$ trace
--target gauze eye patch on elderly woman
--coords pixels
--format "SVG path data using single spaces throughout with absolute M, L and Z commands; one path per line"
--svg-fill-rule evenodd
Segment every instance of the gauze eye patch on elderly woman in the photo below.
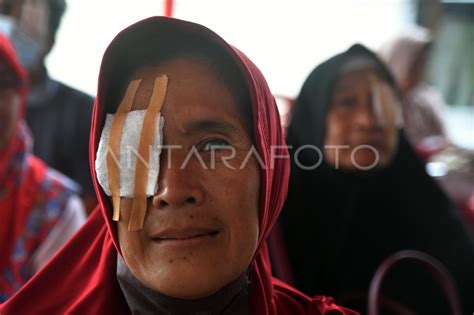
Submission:
M 112 196 L 113 210 L 113 220 L 117 222 L 120 218 L 120 197 L 131 198 L 133 203 L 128 229 L 132 231 L 140 230 L 143 226 L 144 219 L 146 214 L 147 198 L 154 195 L 158 189 L 159 161 L 163 139 L 163 133 L 164 119 L 160 113 L 166 94 L 168 79 L 165 74 L 155 79 L 153 91 L 148 108 L 144 110 L 130 111 L 137 91 L 142 80 L 131 81 L 123 98 L 115 114 L 107 114 L 106 119 L 101 135 L 95 165 L 98 181 L 107 196 Z
M 373 73 L 370 77 L 371 83 L 372 105 L 372 109 L 374 116 L 376 120 L 379 125 L 384 125 L 388 122 L 391 121 L 395 122 L 395 126 L 401 127 L 402 123 L 401 106 L 397 100 L 395 95 L 391 87 L 387 83 L 382 81 Z

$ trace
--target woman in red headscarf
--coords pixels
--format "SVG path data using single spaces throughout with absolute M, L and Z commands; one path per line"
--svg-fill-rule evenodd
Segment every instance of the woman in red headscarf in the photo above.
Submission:
M 0 302 L 5 301 L 29 279 L 60 247 L 79 227 L 85 220 L 82 204 L 78 198 L 76 184 L 64 176 L 49 168 L 41 161 L 31 154 L 31 140 L 24 119 L 26 88 L 27 81 L 25 73 L 19 64 L 14 51 L 8 39 L 0 34 L 0 212 L 1 216 L 0 225 L 0 287 Z
M 95 164 L 95 186 L 100 205 L 83 228 L 39 274 L 13 298 L 0 307 L 1 315 L 21 313 L 48 314 L 52 313 L 97 314 L 164 313 L 181 314 L 197 313 L 280 314 L 354 314 L 348 310 L 335 305 L 330 298 L 320 297 L 310 298 L 272 277 L 266 243 L 266 239 L 280 211 L 286 195 L 289 167 L 285 149 L 275 102 L 261 73 L 248 58 L 205 27 L 184 21 L 161 17 L 153 17 L 140 22 L 121 32 L 108 47 L 102 63 L 91 131 L 91 162 Z M 123 143 L 127 145 L 139 126 L 128 122 L 145 111 L 144 122 L 153 114 L 153 118 L 142 124 L 139 148 L 151 138 L 160 139 L 159 172 L 151 183 L 151 194 L 140 176 L 135 176 L 133 187 L 126 167 L 118 168 L 107 160 L 106 173 L 100 161 L 103 150 L 107 150 L 107 158 L 120 151 L 116 157 L 121 164 Z M 142 172 L 137 161 L 134 175 Z M 157 170 L 149 166 L 149 175 Z M 150 127 L 153 133 L 143 132 Z M 140 216 L 143 205 L 146 211 Z

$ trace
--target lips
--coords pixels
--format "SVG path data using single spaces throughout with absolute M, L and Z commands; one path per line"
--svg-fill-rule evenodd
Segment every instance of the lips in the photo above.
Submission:
M 151 236 L 152 239 L 157 241 L 176 240 L 183 240 L 196 238 L 206 236 L 213 236 L 218 234 L 219 232 L 218 230 L 207 228 L 183 228 L 181 229 L 166 229 L 159 232 Z

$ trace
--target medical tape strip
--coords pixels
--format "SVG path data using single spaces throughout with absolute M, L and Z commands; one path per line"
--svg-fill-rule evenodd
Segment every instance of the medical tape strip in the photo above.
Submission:
M 385 115 L 384 117 L 385 111 L 386 113 L 384 106 L 387 105 L 382 102 L 385 101 L 381 98 L 383 97 L 382 93 L 382 85 L 375 74 L 371 73 L 369 76 L 370 83 L 371 87 L 372 101 L 372 111 L 374 114 L 376 121 L 378 125 L 384 125 L 385 123 Z
M 165 74 L 155 79 L 154 87 L 150 102 L 143 121 L 138 149 L 139 156 L 143 157 L 143 160 L 137 159 L 136 163 L 134 185 L 134 194 L 132 211 L 129 222 L 128 231 L 135 231 L 143 228 L 144 221 L 146 213 L 147 203 L 146 187 L 147 187 L 149 168 L 147 167 L 149 160 L 149 156 L 148 151 L 154 142 L 156 126 L 161 109 L 165 99 L 167 88 L 168 78 Z
M 385 117 L 386 117 L 385 121 L 395 121 L 395 104 L 392 96 L 391 95 L 389 90 L 387 90 L 387 85 L 385 84 L 381 84 L 380 87 L 380 99 L 381 103 L 386 105 L 382 107 L 383 114 L 381 114 Z
M 120 150 L 121 134 L 127 113 L 130 112 L 137 90 L 140 85 L 142 80 L 135 80 L 130 82 L 125 95 L 120 104 L 113 120 L 110 132 L 107 154 L 107 160 L 108 182 L 112 196 L 113 210 L 113 220 L 118 221 L 120 217 L 120 171 L 119 167 L 120 163 Z
M 131 198 L 123 198 L 121 202 L 121 214 L 123 217 L 124 222 L 129 222 L 132 210 L 133 204 L 133 199 Z
M 386 124 L 387 121 L 395 121 L 395 125 L 400 128 L 402 124 L 401 111 L 401 105 L 398 103 L 394 93 L 390 86 L 385 82 L 380 82 L 375 75 L 372 75 L 371 78 L 374 112 L 379 123 L 382 125 Z
M 397 127 L 401 127 L 403 125 L 402 112 L 402 107 L 398 100 L 398 99 L 395 94 L 393 89 L 391 88 L 386 84 L 381 87 L 383 88 L 382 89 L 383 101 L 389 103 L 387 104 L 391 104 L 390 109 L 391 109 L 391 113 L 390 114 L 394 116 L 395 124 Z

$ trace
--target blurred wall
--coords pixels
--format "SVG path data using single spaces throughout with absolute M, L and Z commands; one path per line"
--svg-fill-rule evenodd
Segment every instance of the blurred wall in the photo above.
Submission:
M 290 1 L 276 0 L 175 0 L 174 17 L 194 21 L 208 26 L 228 41 L 246 53 L 261 69 L 266 77 L 272 90 L 276 93 L 294 97 L 298 92 L 305 78 L 318 63 L 357 42 L 376 48 L 386 39 L 412 24 L 415 18 L 413 0 L 294 0 Z M 163 0 L 136 0 L 132 1 L 118 0 L 68 0 L 69 7 L 58 35 L 57 44 L 47 60 L 49 70 L 52 76 L 91 94 L 95 94 L 97 78 L 101 57 L 107 45 L 121 29 L 138 20 L 153 15 L 162 15 L 164 7 Z

